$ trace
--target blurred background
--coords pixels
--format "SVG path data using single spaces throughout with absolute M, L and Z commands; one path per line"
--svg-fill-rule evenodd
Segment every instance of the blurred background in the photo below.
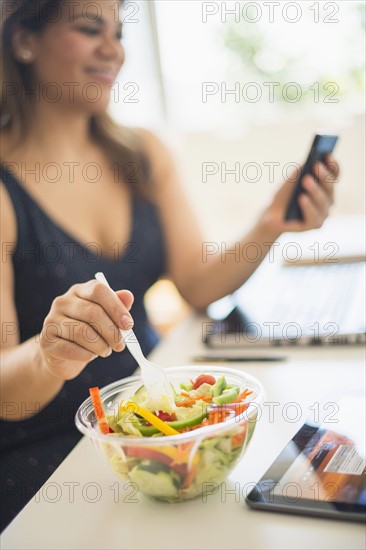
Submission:
M 258 2 L 182 0 L 126 0 L 121 15 L 124 26 L 125 64 L 114 87 L 110 111 L 121 124 L 150 128 L 160 136 L 175 154 L 186 190 L 200 221 L 205 241 L 234 242 L 249 228 L 293 166 L 304 161 L 316 129 L 323 129 L 340 134 L 336 155 L 342 169 L 332 216 L 365 215 L 365 1 L 311 2 L 262 1 Z M 186 314 L 187 308 L 169 281 L 162 280 L 147 294 L 146 303 L 152 321 L 162 335 Z

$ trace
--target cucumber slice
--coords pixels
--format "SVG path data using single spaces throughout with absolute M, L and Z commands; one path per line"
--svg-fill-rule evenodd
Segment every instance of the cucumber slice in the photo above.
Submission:
M 234 386 L 230 389 L 226 389 L 221 393 L 223 394 L 214 397 L 213 400 L 217 405 L 221 405 L 230 403 L 235 400 L 238 395 L 240 391 L 240 389 L 238 386 Z
M 181 383 L 180 386 L 180 388 L 187 392 L 189 392 L 193 390 L 193 385 L 191 384 L 187 384 Z
M 226 380 L 224 376 L 220 377 L 219 377 L 216 382 L 212 387 L 212 394 L 213 396 L 217 396 L 221 395 L 226 388 L 227 386 Z
M 181 429 L 188 427 L 193 427 L 202 422 L 204 418 L 208 417 L 208 412 L 204 412 L 190 419 L 184 420 L 178 420 L 166 422 L 169 426 L 179 431 Z M 151 436 L 160 432 L 157 428 L 153 426 L 138 426 L 138 429 L 143 436 Z

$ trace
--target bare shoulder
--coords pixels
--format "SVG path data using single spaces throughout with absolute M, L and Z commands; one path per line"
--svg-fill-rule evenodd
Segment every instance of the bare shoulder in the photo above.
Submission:
M 149 160 L 153 176 L 158 181 L 162 181 L 162 177 L 172 173 L 175 169 L 175 163 L 172 151 L 165 144 L 156 134 L 146 129 L 140 128 L 136 128 L 135 131 Z
M 8 249 L 12 250 L 16 247 L 17 233 L 17 229 L 16 216 L 13 204 L 8 192 L 2 180 L 0 180 L 0 201 L 1 235 L 1 239 L 2 243 L 8 243 L 9 247 Z
M 19 343 L 19 330 L 11 331 L 11 333 L 6 334 L 6 327 L 13 326 L 17 326 L 17 317 L 14 299 L 14 268 L 11 259 L 12 254 L 15 248 L 17 235 L 15 211 L 9 194 L 2 180 L 0 180 L 0 190 L 1 246 L 2 252 L 0 266 L 0 281 L 1 301 L 0 305 L 1 331 L 2 335 L 1 342 L 1 348 L 11 348 Z
M 135 128 L 134 131 L 144 147 L 150 151 L 155 150 L 159 150 L 163 149 L 168 151 L 167 147 L 166 147 L 161 139 L 154 133 L 144 128 Z

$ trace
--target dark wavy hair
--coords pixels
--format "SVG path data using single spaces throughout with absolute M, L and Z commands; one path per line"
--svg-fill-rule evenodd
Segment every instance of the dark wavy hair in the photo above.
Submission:
M 32 100 L 26 100 L 31 81 L 31 68 L 17 61 L 13 50 L 12 39 L 14 31 L 20 26 L 35 32 L 41 32 L 46 25 L 51 25 L 60 9 L 64 0 L 1 0 L 1 15 L 0 34 L 1 48 L 0 83 L 2 92 L 0 102 L 0 123 L 1 131 L 14 130 L 20 143 L 29 126 L 29 111 L 32 107 Z M 140 143 L 134 131 L 118 124 L 106 113 L 92 115 L 90 119 L 90 135 L 107 153 L 117 171 L 119 178 L 129 184 L 132 190 L 145 196 L 148 194 L 146 183 L 146 157 L 142 152 Z

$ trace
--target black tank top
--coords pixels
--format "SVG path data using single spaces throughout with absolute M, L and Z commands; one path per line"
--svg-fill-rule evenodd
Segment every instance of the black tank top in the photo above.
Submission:
M 20 332 L 20 343 L 41 332 L 45 318 L 55 297 L 64 293 L 75 283 L 82 283 L 92 279 L 97 271 L 103 271 L 113 290 L 130 289 L 136 298 L 131 312 L 135 322 L 134 329 L 145 354 L 149 353 L 157 342 L 157 336 L 149 324 L 143 302 L 145 292 L 165 272 L 166 260 L 163 234 L 156 208 L 151 202 L 134 196 L 132 202 L 133 207 L 132 226 L 129 241 L 123 250 L 114 249 L 114 257 L 106 258 L 96 243 L 82 244 L 65 231 L 46 213 L 5 166 L 0 166 L 0 176 L 11 198 L 16 215 L 17 229 L 17 243 L 12 258 L 14 270 L 14 297 Z M 120 353 L 114 353 L 107 359 L 97 358 L 75 379 L 65 383 L 62 390 L 51 403 L 28 420 L 12 422 L 0 421 L 1 435 L 1 486 L 3 506 L 2 529 L 10 521 L 53 472 L 80 438 L 74 424 L 74 415 L 81 402 L 88 397 L 88 388 L 96 385 L 100 387 L 132 374 L 137 365 L 127 349 Z

